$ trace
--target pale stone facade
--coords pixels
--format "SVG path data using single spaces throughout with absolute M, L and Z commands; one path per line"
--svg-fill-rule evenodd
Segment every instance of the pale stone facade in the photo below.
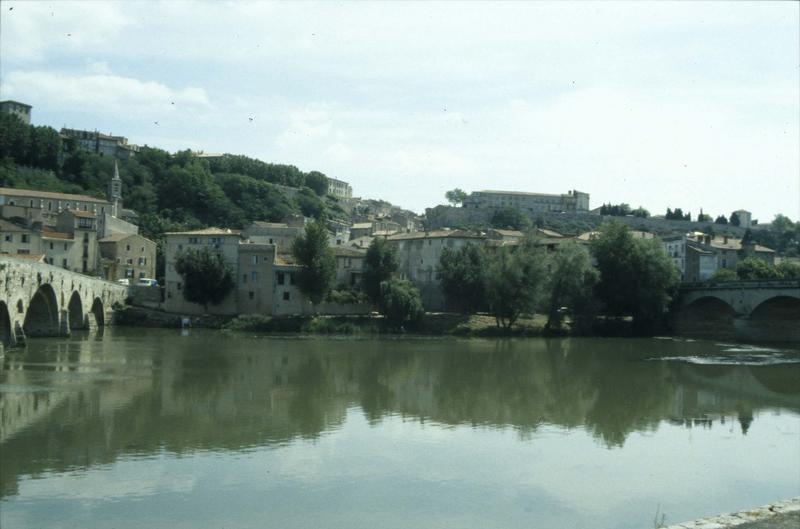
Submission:
M 108 213 L 112 213 L 112 205 L 110 201 L 85 195 L 71 194 L 9 188 L 0 188 L 0 210 L 4 218 L 18 217 L 34 222 L 40 221 L 47 226 L 55 226 L 60 212 L 68 210 L 75 210 L 93 213 L 98 216 Z
M 484 190 L 471 193 L 463 202 L 463 207 L 470 209 L 490 209 L 513 208 L 527 213 L 544 212 L 562 212 L 589 211 L 589 194 L 575 190 L 571 190 L 566 194 L 557 195 L 553 194 L 533 193 L 510 191 L 500 191 Z
M 328 177 L 328 193 L 334 196 L 342 198 L 351 198 L 353 193 L 353 189 L 349 183 L 333 178 Z
M 456 250 L 470 243 L 484 245 L 487 240 L 486 236 L 480 233 L 460 230 L 441 230 L 443 231 L 404 233 L 390 236 L 385 240 L 395 247 L 399 262 L 399 273 L 401 278 L 410 280 L 419 289 L 426 310 L 445 310 L 445 301 L 440 286 L 437 269 L 442 252 L 446 248 Z
M 73 141 L 78 146 L 86 150 L 106 156 L 110 156 L 122 159 L 127 159 L 136 155 L 140 151 L 139 145 L 129 144 L 127 138 L 120 136 L 107 135 L 96 131 L 81 130 L 62 128 L 60 134 L 65 141 Z
M 121 233 L 115 233 L 98 240 L 101 258 L 101 267 L 104 277 L 109 280 L 128 279 L 132 285 L 140 278 L 155 278 L 156 257 L 157 243 L 137 234 Z
M 0 112 L 15 115 L 26 124 L 30 125 L 31 121 L 31 114 L 32 106 L 20 102 L 9 100 L 4 101 L 0 101 Z

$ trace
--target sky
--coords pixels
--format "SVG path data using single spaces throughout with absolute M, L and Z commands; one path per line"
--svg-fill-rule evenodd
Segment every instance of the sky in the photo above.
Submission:
M 667 207 L 718 215 L 745 208 L 764 223 L 779 213 L 800 219 L 800 2 L 699 2 L 457 3 L 321 2 L 18 2 L 0 1 L 0 97 L 33 105 L 33 124 L 94 130 L 126 136 L 133 143 L 175 151 L 186 149 L 234 153 L 320 172 L 350 182 L 356 196 L 383 199 L 418 212 L 445 202 L 444 192 L 457 187 L 469 192 L 486 189 L 560 193 L 573 189 L 591 193 L 591 207 L 622 201 L 662 215 Z

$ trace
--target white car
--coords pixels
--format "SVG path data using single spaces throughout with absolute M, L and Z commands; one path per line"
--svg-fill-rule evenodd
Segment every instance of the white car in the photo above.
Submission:
M 123 285 L 130 285 L 130 280 L 126 278 L 120 278 L 122 279 L 117 279 L 116 282 Z
M 137 286 L 152 287 L 156 287 L 158 286 L 158 282 L 156 279 L 148 278 L 140 278 L 137 282 Z

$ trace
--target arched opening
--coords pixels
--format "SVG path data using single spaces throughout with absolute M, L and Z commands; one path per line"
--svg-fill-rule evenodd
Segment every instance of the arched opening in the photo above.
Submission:
M 70 330 L 82 329 L 86 328 L 86 324 L 84 320 L 82 302 L 79 293 L 76 291 L 71 295 L 68 307 L 69 326 Z
M 709 296 L 700 298 L 680 310 L 675 320 L 675 329 L 680 334 L 694 336 L 735 337 L 734 320 L 736 316 L 735 310 L 730 305 L 719 298 Z
M 752 311 L 747 321 L 749 338 L 757 340 L 776 341 L 800 341 L 800 299 L 787 296 L 776 296 L 763 302 Z
M 5 347 L 6 346 L 10 345 L 12 340 L 12 329 L 10 316 L 6 304 L 0 300 L 0 339 Z
M 53 289 L 49 284 L 44 284 L 38 288 L 34 295 L 29 302 L 23 325 L 24 331 L 27 336 L 58 336 L 60 328 L 59 323 L 59 314 L 56 294 Z
M 100 328 L 104 327 L 105 321 L 105 314 L 103 304 L 101 298 L 95 298 L 91 308 L 91 312 L 94 318 L 95 327 Z

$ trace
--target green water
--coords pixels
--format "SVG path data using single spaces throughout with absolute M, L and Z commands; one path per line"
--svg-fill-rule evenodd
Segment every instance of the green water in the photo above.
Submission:
M 2 529 L 31 528 L 512 528 L 651 528 L 657 510 L 671 523 L 763 504 L 800 494 L 800 351 L 663 339 L 482 340 L 428 339 L 263 338 L 198 331 L 112 329 L 100 337 L 90 333 L 65 339 L 33 339 L 26 350 L 7 352 L 0 375 L 0 521 Z

